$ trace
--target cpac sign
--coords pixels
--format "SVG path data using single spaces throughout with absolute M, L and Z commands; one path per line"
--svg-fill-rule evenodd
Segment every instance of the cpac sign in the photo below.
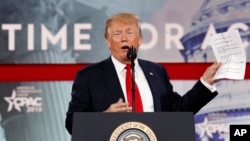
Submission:
M 48 50 L 48 43 L 55 45 L 59 43 L 61 50 L 68 50 L 67 44 L 67 40 L 68 36 L 73 36 L 68 34 L 67 29 L 68 25 L 66 24 L 61 27 L 56 34 L 52 34 L 45 25 L 41 24 L 40 30 L 41 42 L 41 50 L 45 51 Z M 171 48 L 173 43 L 178 50 L 183 50 L 184 48 L 180 40 L 184 35 L 184 30 L 183 26 L 177 23 L 166 23 L 164 29 L 164 38 L 162 39 L 165 42 L 164 47 L 167 50 Z M 91 50 L 92 47 L 91 44 L 86 43 L 82 43 L 82 41 L 86 41 L 91 40 L 90 34 L 83 31 L 88 31 L 92 30 L 92 23 L 76 23 L 74 25 L 73 38 L 74 36 L 73 50 Z M 19 31 L 23 30 L 21 24 L 2 24 L 1 29 L 5 32 L 7 32 L 8 38 L 8 51 L 15 51 L 16 49 L 15 44 L 16 46 L 16 38 L 18 38 L 16 34 Z M 163 29 L 160 27 L 156 27 L 149 23 L 142 23 L 141 26 L 142 30 L 147 31 L 151 34 L 151 38 L 147 42 L 142 44 L 141 48 L 146 50 L 155 47 L 159 40 L 160 40 L 159 35 L 159 29 Z M 27 51 L 34 51 L 35 35 L 35 28 L 34 24 L 27 24 Z M 208 29 L 205 37 L 202 43 L 202 49 L 208 48 L 209 44 L 208 40 L 211 35 L 216 34 L 215 26 L 211 24 Z M 229 30 L 239 29 L 246 32 L 249 28 L 245 23 L 236 23 L 231 25 L 228 29 Z M 248 42 L 243 43 L 244 47 L 247 47 Z
M 21 108 L 26 107 L 26 111 L 27 113 L 36 112 L 42 112 L 42 98 L 40 97 L 24 97 L 26 96 L 22 97 L 18 96 L 17 95 L 15 90 L 13 90 L 11 97 L 4 97 L 4 98 L 9 105 L 7 111 L 7 112 L 11 112 L 14 109 L 18 111 L 18 112 L 22 112 Z

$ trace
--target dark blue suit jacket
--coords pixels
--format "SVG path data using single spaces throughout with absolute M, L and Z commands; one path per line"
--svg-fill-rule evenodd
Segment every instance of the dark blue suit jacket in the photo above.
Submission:
M 72 127 L 73 112 L 102 112 L 106 110 L 113 103 L 117 102 L 120 97 L 125 101 L 124 95 L 120 84 L 118 78 L 115 68 L 112 62 L 111 57 L 110 57 L 105 60 L 95 64 L 93 64 L 83 69 L 78 72 L 72 87 L 72 98 L 69 104 L 66 120 L 66 127 L 70 134 L 71 133 Z M 212 93 L 199 81 L 183 96 L 181 96 L 177 93 L 173 91 L 172 83 L 171 85 L 169 78 L 164 67 L 158 64 L 149 61 L 138 59 L 138 61 L 144 73 L 150 87 L 153 96 L 154 108 L 154 112 L 175 111 L 190 111 L 196 113 L 205 105 L 212 99 L 217 95 L 217 92 Z M 140 90 L 141 94 L 144 92 Z

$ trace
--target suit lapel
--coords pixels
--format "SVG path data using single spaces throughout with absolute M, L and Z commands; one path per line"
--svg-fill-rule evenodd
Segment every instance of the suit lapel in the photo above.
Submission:
M 152 66 L 149 66 L 149 63 L 146 62 L 140 59 L 138 59 L 140 65 L 143 71 L 148 83 L 153 97 L 154 105 L 154 109 L 157 113 L 157 111 L 161 111 L 161 103 L 160 96 L 158 96 L 159 92 L 158 91 L 159 88 L 157 83 L 154 82 L 158 82 L 156 80 L 156 76 L 157 74 Z
M 119 98 L 123 98 L 124 102 L 125 101 L 125 97 L 124 97 L 122 89 L 120 84 L 119 79 L 116 72 L 114 65 L 111 59 L 111 57 L 109 57 L 109 58 L 105 60 L 103 66 L 102 65 L 104 72 L 104 76 L 106 80 L 108 86 L 111 92 L 111 94 L 113 98 L 114 102 L 116 102 Z

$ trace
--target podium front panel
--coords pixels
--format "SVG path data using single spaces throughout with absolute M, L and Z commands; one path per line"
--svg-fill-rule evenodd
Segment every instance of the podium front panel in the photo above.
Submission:
M 109 113 L 94 112 L 90 113 L 75 113 L 74 116 L 73 128 L 72 137 L 72 141 L 117 141 L 121 140 L 122 133 L 125 137 L 126 132 L 132 127 L 136 129 L 142 130 L 146 135 L 150 141 L 151 136 L 153 141 L 153 135 L 155 135 L 158 141 L 195 141 L 195 136 L 194 117 L 193 113 L 189 112 L 163 112 L 141 113 Z M 144 136 L 143 134 L 140 136 Z

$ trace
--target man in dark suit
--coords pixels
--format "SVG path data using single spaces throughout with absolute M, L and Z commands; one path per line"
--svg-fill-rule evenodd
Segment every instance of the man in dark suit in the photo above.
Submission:
M 107 45 L 111 53 L 110 57 L 98 63 L 93 64 L 79 71 L 75 79 L 72 89 L 72 98 L 69 104 L 66 120 L 66 127 L 70 134 L 72 131 L 73 114 L 76 112 L 131 112 L 132 108 L 131 103 L 128 102 L 128 96 L 126 95 L 125 74 L 125 69 L 126 64 L 130 64 L 131 60 L 127 58 L 128 47 L 134 46 L 137 51 L 142 42 L 142 36 L 139 19 L 135 15 L 127 13 L 120 13 L 109 18 L 106 23 L 105 36 Z M 192 88 L 185 95 L 181 96 L 173 90 L 172 84 L 170 82 L 169 77 L 164 67 L 158 64 L 148 61 L 140 59 L 135 59 L 135 68 L 134 66 L 135 74 L 135 78 L 142 101 L 143 112 L 181 111 L 190 111 L 196 113 L 218 94 L 213 84 L 219 80 L 214 80 L 213 77 L 220 64 L 216 63 L 207 68 L 203 75 Z

